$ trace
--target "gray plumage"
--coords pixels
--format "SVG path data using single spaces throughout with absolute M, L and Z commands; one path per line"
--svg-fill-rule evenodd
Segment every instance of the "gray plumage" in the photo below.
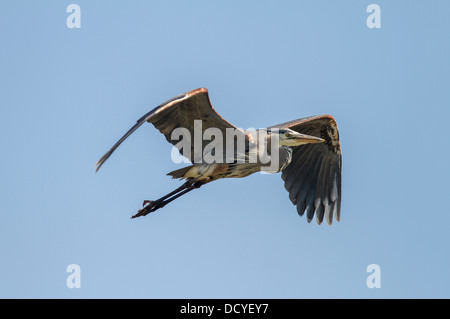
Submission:
M 267 133 L 266 150 L 270 154 L 272 135 L 282 138 L 277 149 L 280 164 L 270 172 L 280 172 L 291 201 L 297 208 L 298 215 L 302 216 L 306 213 L 306 217 L 309 223 L 316 215 L 316 220 L 320 225 L 325 217 L 328 224 L 332 224 L 333 216 L 340 220 L 341 192 L 341 169 L 342 163 L 338 129 L 335 119 L 329 115 L 320 115 L 301 119 L 272 126 L 263 131 Z M 185 183 L 174 191 L 155 201 L 144 201 L 144 208 L 132 217 L 143 216 L 163 207 L 170 202 L 188 192 L 214 180 L 225 178 L 245 177 L 267 167 L 267 163 L 247 161 L 252 152 L 261 152 L 252 143 L 257 132 L 247 132 L 234 126 L 219 115 L 212 106 L 206 89 L 200 88 L 177 96 L 158 106 L 143 116 L 97 163 L 97 171 L 123 141 L 145 122 L 151 123 L 164 135 L 168 142 L 177 146 L 179 140 L 172 139 L 172 132 L 178 128 L 184 128 L 194 135 L 194 120 L 201 120 L 203 132 L 209 128 L 219 129 L 225 137 L 227 129 L 233 129 L 237 139 L 242 138 L 245 142 L 244 155 L 235 148 L 230 162 L 230 157 L 219 163 L 206 163 L 202 161 L 203 151 L 210 141 L 202 139 L 202 146 L 195 148 L 193 144 L 188 152 L 182 153 L 194 164 L 169 173 L 173 178 L 186 179 Z M 244 162 L 237 160 L 243 156 Z M 223 154 L 226 154 L 224 145 Z

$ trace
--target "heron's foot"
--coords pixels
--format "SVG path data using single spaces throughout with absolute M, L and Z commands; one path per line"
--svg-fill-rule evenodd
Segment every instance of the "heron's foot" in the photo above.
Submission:
M 163 207 L 174 200 L 187 193 L 201 186 L 206 182 L 200 181 L 195 182 L 191 181 L 187 181 L 186 183 L 172 192 L 164 196 L 159 199 L 154 201 L 150 200 L 144 200 L 143 204 L 143 208 L 139 210 L 137 214 L 133 215 L 132 218 L 143 216 L 155 211 L 158 209 Z
M 140 217 L 141 216 L 145 216 L 150 213 L 160 208 L 164 207 L 166 203 L 164 201 L 160 201 L 144 200 L 142 209 L 138 210 L 138 213 L 132 216 L 132 218 Z
M 144 200 L 142 206 L 142 207 L 146 207 L 145 206 L 152 203 L 154 201 L 150 200 Z

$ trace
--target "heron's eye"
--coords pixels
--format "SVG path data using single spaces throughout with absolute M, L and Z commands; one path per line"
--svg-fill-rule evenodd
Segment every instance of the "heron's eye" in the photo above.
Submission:
M 290 133 L 285 133 L 285 137 L 290 137 Z

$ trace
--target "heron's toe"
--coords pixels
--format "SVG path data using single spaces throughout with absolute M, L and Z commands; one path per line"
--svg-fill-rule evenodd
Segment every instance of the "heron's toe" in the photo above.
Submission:
M 142 206 L 145 207 L 147 205 L 152 203 L 154 201 L 150 200 L 144 200 Z

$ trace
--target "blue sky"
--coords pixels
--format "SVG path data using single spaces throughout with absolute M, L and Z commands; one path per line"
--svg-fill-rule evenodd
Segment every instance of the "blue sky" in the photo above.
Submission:
M 449 1 L 164 1 L 76 1 L 5 1 L 0 12 L 0 131 L 1 147 L 0 298 L 30 298 L 448 298 L 450 282 L 449 265 L 449 164 L 448 119 L 450 115 Z M 317 114 L 332 114 L 338 122 L 343 152 L 343 173 L 341 223 L 318 225 L 298 216 L 279 175 L 256 174 L 244 179 L 229 179 L 210 184 L 144 218 L 130 220 L 144 199 L 155 199 L 180 185 L 164 174 L 180 167 L 170 160 L 171 145 L 150 125 L 141 126 L 114 154 L 96 175 L 95 163 L 142 115 L 172 96 L 200 87 L 208 88 L 213 105 L 221 115 L 237 126 L 258 128 Z M 81 29 L 68 29 L 66 7 L 73 2 L 81 7 Z M 381 29 L 368 29 L 366 7 L 373 2 L 381 7 Z M 68 289 L 66 266 L 77 263 L 81 270 L 81 288 Z M 381 288 L 368 289 L 366 268 L 373 263 L 381 268 Z

